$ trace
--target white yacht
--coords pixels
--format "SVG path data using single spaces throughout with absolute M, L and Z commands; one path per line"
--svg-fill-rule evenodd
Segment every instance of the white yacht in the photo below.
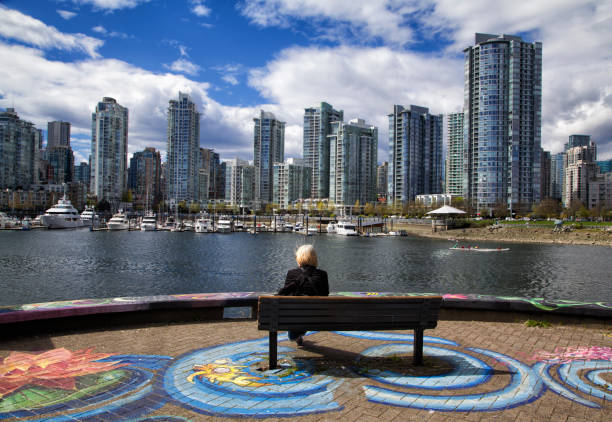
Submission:
M 340 221 L 342 222 L 338 222 L 336 229 L 336 233 L 340 235 L 349 236 L 357 236 L 358 234 L 356 230 L 356 226 L 353 224 L 349 222 L 344 222 Z
M 120 212 L 113 215 L 113 217 L 108 221 L 107 226 L 108 230 L 129 230 L 129 220 L 124 212 Z
M 234 224 L 234 231 L 245 231 L 245 227 L 242 221 L 236 220 Z
M 41 222 L 43 226 L 49 229 L 78 228 L 83 226 L 83 222 L 77 210 L 72 205 L 65 195 L 59 200 L 57 204 L 47 210 L 43 216 L 41 216 Z
M 5 213 L 4 212 L 0 212 L 0 228 L 2 229 L 9 228 L 13 226 L 13 222 L 11 218 Z
M 337 229 L 337 224 L 335 223 L 330 222 L 327 226 L 327 233 L 336 233 Z
M 99 225 L 99 216 L 95 213 L 94 208 L 90 206 L 86 206 L 85 210 L 81 213 L 81 218 L 83 222 L 83 225 L 87 227 L 98 227 Z
M 314 226 L 309 226 L 307 230 L 306 234 L 310 236 L 318 233 L 318 228 Z
M 157 229 L 157 224 L 156 217 L 155 213 L 147 213 L 143 218 L 141 222 L 140 227 L 141 231 L 156 231 Z
M 285 222 L 285 231 L 289 232 L 293 232 L 294 228 L 292 224 L 287 222 L 286 224 Z
M 219 233 L 229 233 L 232 231 L 231 220 L 227 219 L 219 219 L 217 223 L 217 226 L 216 231 Z
M 183 220 L 183 231 L 194 231 L 194 222 L 191 220 Z
M 196 233 L 207 233 L 212 232 L 212 223 L 210 219 L 202 216 L 197 219 L 196 220 L 194 227 Z
M 303 224 L 300 222 L 296 222 L 295 226 L 294 227 L 294 231 L 296 232 L 300 232 L 303 228 Z

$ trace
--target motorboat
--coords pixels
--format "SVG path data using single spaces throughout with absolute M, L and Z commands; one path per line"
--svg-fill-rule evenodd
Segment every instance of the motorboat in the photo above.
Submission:
M 313 226 L 309 226 L 307 230 L 307 235 L 313 235 L 318 233 L 318 231 L 317 227 Z
M 294 227 L 294 231 L 297 232 L 298 232 L 302 231 L 303 227 L 303 224 L 301 222 L 297 222 Z
M 107 226 L 108 230 L 114 230 L 112 231 L 123 230 L 129 230 L 129 220 L 126 215 L 126 214 L 120 211 L 112 216 L 112 218 L 108 221 Z
M 46 210 L 45 214 L 41 218 L 40 220 L 43 226 L 49 229 L 54 229 L 77 228 L 83 227 L 83 221 L 77 210 L 73 206 L 65 194 L 54 206 Z
M 99 226 L 99 217 L 95 212 L 94 208 L 90 206 L 86 206 L 85 210 L 81 213 L 81 218 L 83 222 L 83 225 L 87 227 L 95 227 Z
M 285 231 L 289 232 L 293 232 L 294 230 L 294 226 L 290 223 L 286 222 L 288 223 L 285 223 Z
M 237 221 L 234 222 L 234 231 L 241 231 L 239 232 L 245 231 L 245 227 L 242 221 L 237 220 Z
M 219 233 L 230 233 L 232 230 L 232 224 L 231 220 L 227 219 L 219 219 L 217 223 L 217 226 L 216 231 Z
M 336 233 L 337 229 L 337 224 L 335 223 L 330 222 L 327 226 L 327 233 Z
M 201 217 L 196 220 L 194 227 L 195 232 L 198 233 L 205 233 L 212 232 L 212 223 L 210 219 L 205 217 Z
M 352 223 L 344 221 L 341 221 L 337 223 L 336 229 L 336 233 L 340 235 L 349 236 L 357 236 L 358 234 L 356 230 L 356 226 Z
M 12 228 L 13 224 L 13 220 L 6 213 L 2 212 L 0 212 L 0 229 Z
M 194 222 L 191 220 L 183 220 L 183 231 L 194 231 Z
M 502 247 L 494 248 L 480 248 L 476 245 L 477 246 L 458 246 L 458 244 L 456 244 L 452 247 L 448 249 L 453 250 L 455 250 L 471 252 L 503 252 L 511 250 L 508 248 L 500 248 Z
M 156 231 L 157 229 L 157 224 L 156 217 L 155 213 L 147 213 L 143 218 L 140 224 L 140 227 L 141 231 Z

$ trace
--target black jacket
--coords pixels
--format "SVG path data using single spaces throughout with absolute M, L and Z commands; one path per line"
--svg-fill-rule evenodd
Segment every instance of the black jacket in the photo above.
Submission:
M 315 267 L 310 266 L 289 270 L 286 277 L 285 284 L 279 291 L 277 294 L 285 296 L 328 296 L 329 294 L 328 277 L 326 272 Z

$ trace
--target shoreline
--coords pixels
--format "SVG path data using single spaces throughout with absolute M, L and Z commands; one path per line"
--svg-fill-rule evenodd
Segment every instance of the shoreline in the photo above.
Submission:
M 587 229 L 581 229 L 570 232 L 555 233 L 549 228 L 504 227 L 491 230 L 487 227 L 444 230 L 433 233 L 430 225 L 409 224 L 397 225 L 396 229 L 405 231 L 410 234 L 423 237 L 445 240 L 460 241 L 481 241 L 511 243 L 535 243 L 544 244 L 577 245 L 612 247 L 612 231 Z

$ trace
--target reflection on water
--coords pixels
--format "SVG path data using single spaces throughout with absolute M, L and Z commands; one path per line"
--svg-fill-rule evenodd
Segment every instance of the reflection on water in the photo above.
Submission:
M 477 253 L 448 250 L 452 242 L 411 237 L 355 238 L 327 235 L 307 237 L 294 234 L 262 234 L 255 236 L 240 232 L 232 235 L 158 232 L 124 232 L 54 231 L 37 230 L 29 232 L 0 232 L 0 305 L 93 297 L 138 296 L 183 293 L 231 291 L 276 291 L 283 282 L 286 271 L 295 266 L 294 252 L 301 244 L 313 242 L 318 253 L 321 267 L 328 271 L 332 291 L 367 291 L 469 293 L 539 297 L 554 299 L 612 301 L 612 292 L 608 285 L 609 275 L 612 271 L 609 247 L 510 244 L 511 251 L 500 253 Z M 497 248 L 497 244 L 478 243 L 480 247 Z

